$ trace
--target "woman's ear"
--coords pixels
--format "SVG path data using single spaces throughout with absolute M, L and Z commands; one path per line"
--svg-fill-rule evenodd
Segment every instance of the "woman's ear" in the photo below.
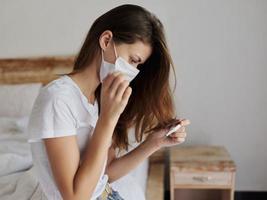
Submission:
M 111 31 L 109 30 L 104 31 L 100 36 L 99 39 L 99 44 L 101 48 L 105 51 L 108 46 L 110 45 L 113 35 Z

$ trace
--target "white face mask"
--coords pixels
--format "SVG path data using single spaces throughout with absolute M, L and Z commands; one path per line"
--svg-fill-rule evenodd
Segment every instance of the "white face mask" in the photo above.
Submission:
M 100 81 L 103 82 L 103 79 L 110 73 L 112 73 L 118 71 L 124 74 L 125 75 L 125 79 L 129 81 L 129 82 L 132 81 L 139 72 L 139 70 L 135 67 L 130 64 L 125 60 L 121 57 L 118 57 L 117 54 L 114 43 L 113 42 L 114 52 L 115 50 L 116 59 L 115 64 L 105 61 L 103 55 L 103 50 L 101 50 L 102 57 L 102 61 L 100 69 Z

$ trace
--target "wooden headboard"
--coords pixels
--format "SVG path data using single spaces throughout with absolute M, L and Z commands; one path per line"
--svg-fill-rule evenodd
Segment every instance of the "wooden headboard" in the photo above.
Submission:
M 71 55 L 69 56 L 60 56 L 42 57 L 22 58 L 0 59 L 0 84 L 14 84 L 31 83 L 40 82 L 44 85 L 58 77 L 57 74 L 66 73 L 72 71 L 75 56 Z

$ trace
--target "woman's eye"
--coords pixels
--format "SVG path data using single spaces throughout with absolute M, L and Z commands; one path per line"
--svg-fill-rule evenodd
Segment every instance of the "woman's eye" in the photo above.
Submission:
M 133 59 L 131 59 L 131 63 L 137 64 L 139 62 Z

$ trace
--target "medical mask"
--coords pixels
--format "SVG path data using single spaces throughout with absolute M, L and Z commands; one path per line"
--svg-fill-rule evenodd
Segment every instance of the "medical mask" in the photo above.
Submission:
M 113 46 L 116 58 L 115 64 L 105 61 L 103 55 L 103 50 L 101 50 L 102 57 L 102 61 L 100 69 L 100 81 L 103 82 L 103 79 L 110 73 L 112 73 L 118 71 L 124 74 L 125 79 L 129 81 L 129 82 L 133 80 L 139 72 L 139 70 L 135 67 L 128 63 L 126 60 L 119 56 L 118 58 L 116 50 L 114 43 L 113 41 Z

